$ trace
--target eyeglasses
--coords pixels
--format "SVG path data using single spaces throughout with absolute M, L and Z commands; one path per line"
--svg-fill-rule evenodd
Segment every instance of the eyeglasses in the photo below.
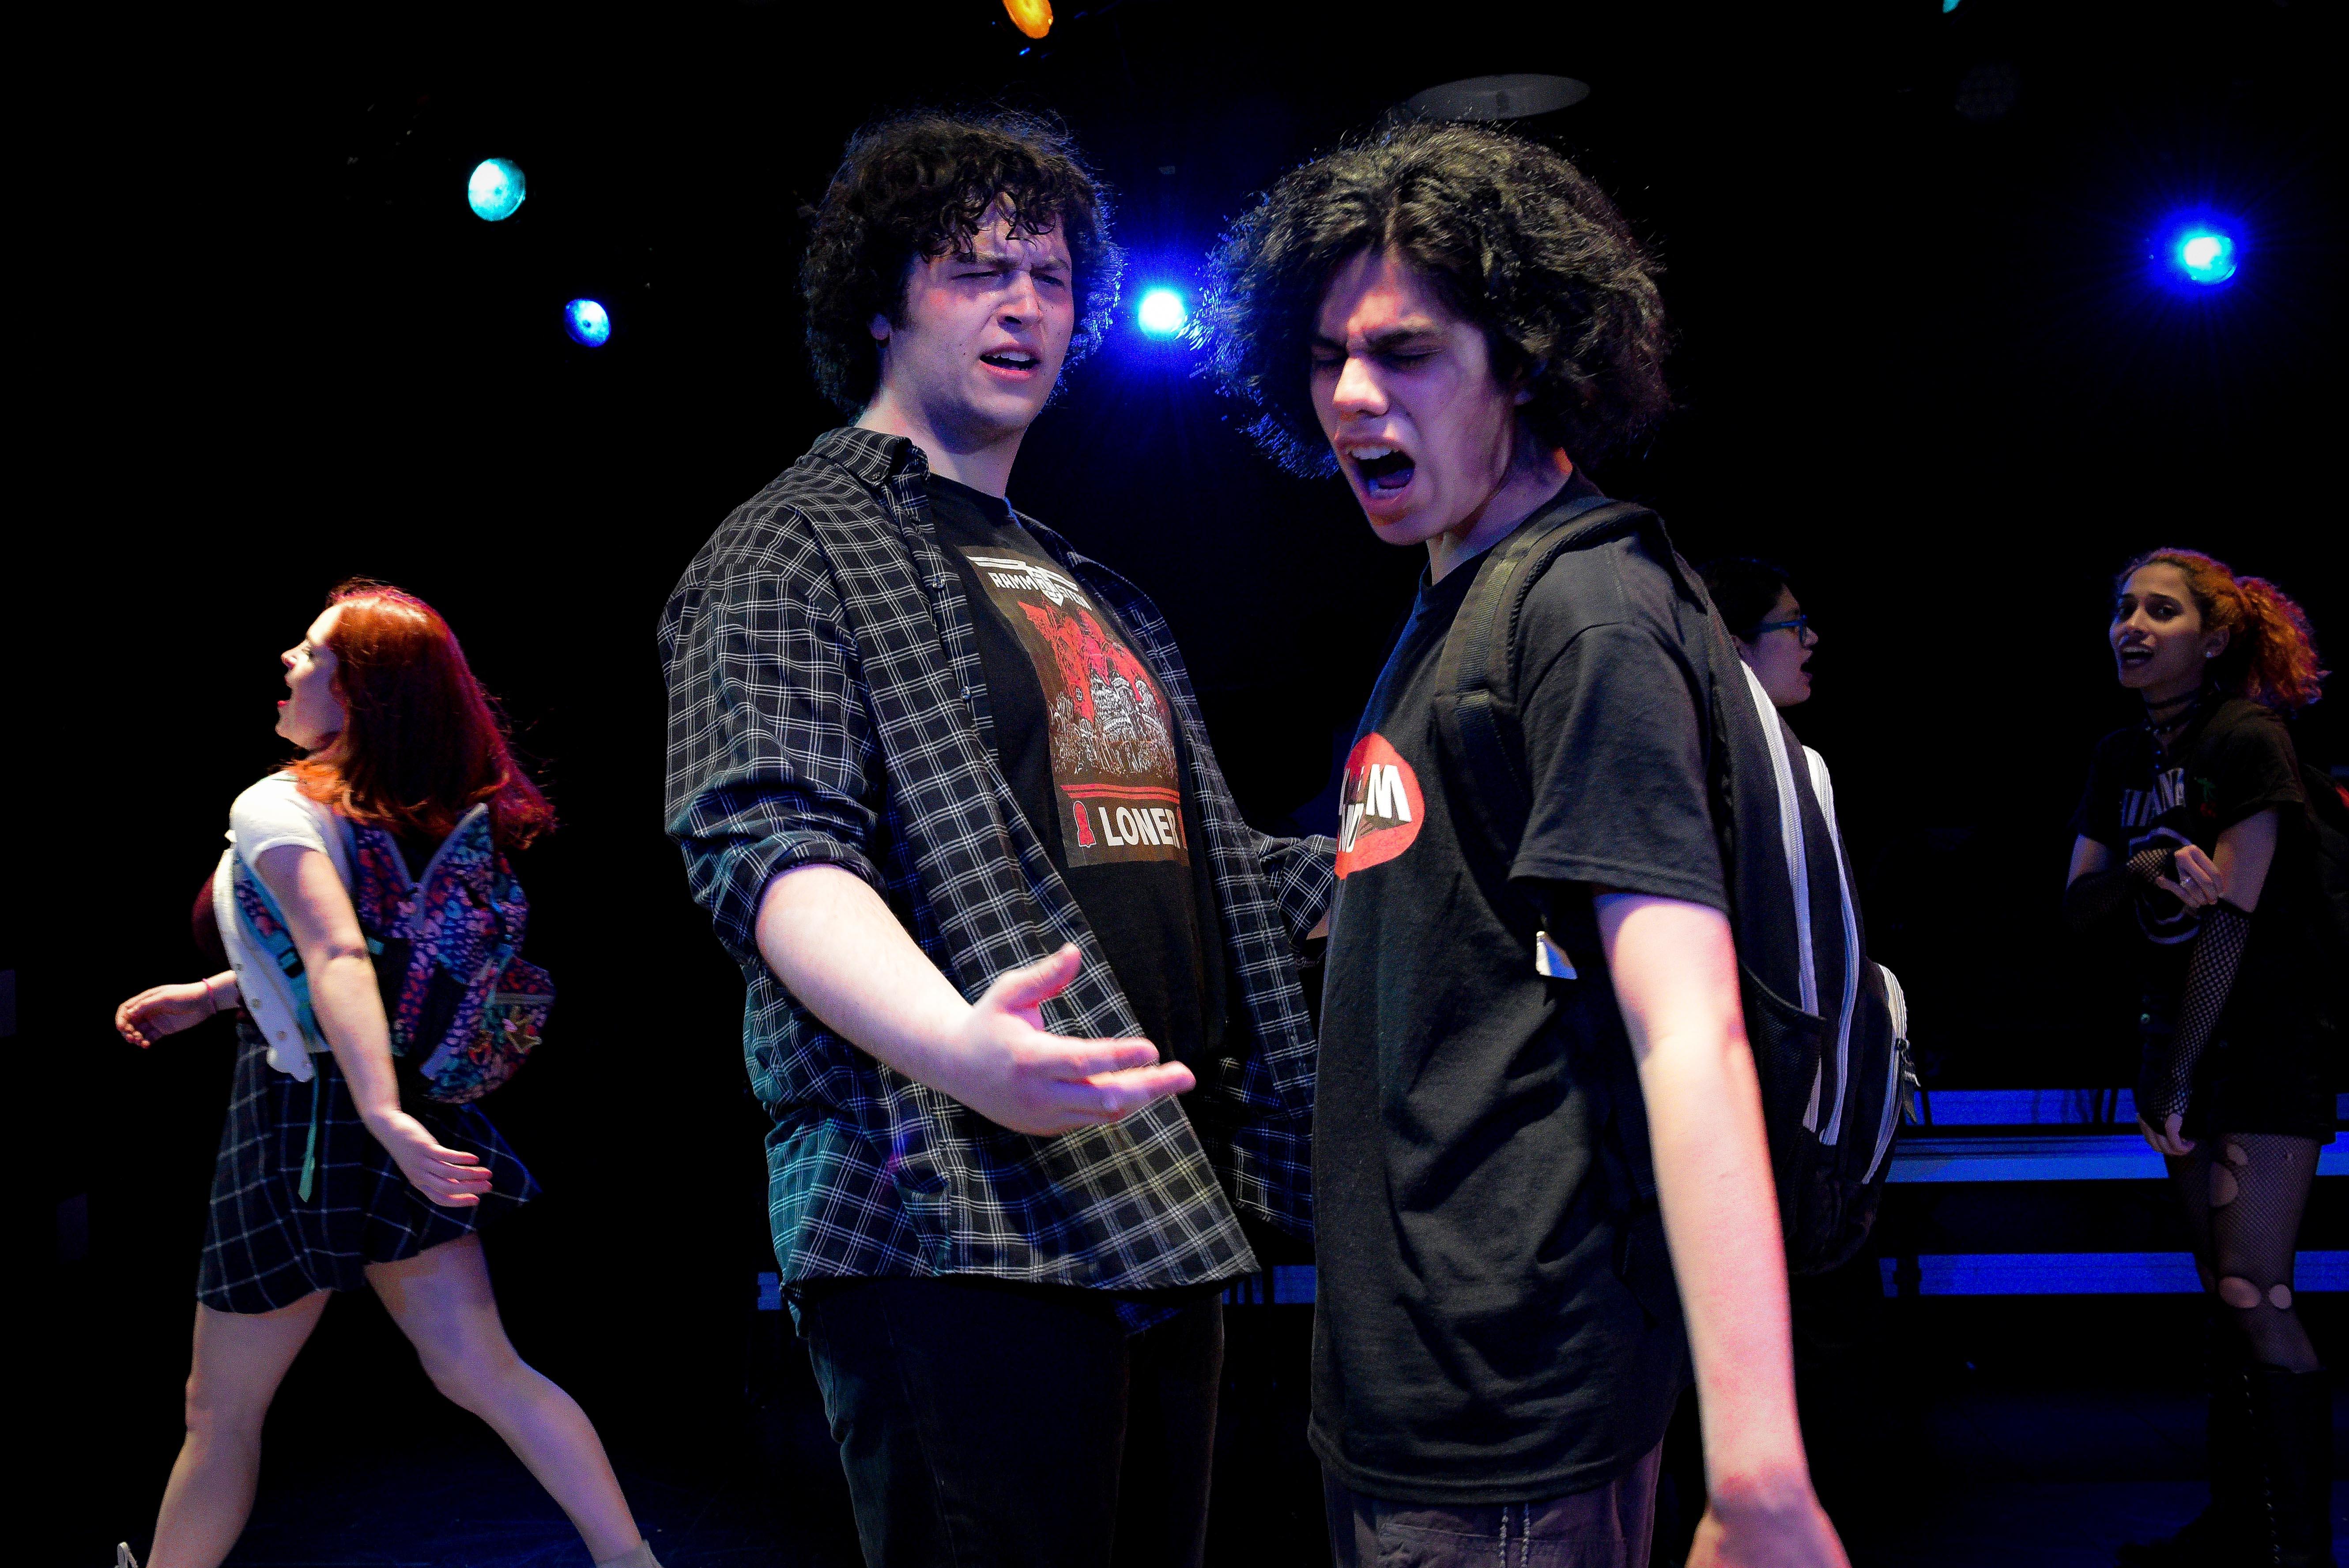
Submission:
M 1752 640 L 1758 640 L 1762 635 L 1776 630 L 1788 629 L 1795 631 L 1798 638 L 1808 631 L 1810 623 L 1806 613 L 1788 619 L 1761 623 L 1754 627 Z

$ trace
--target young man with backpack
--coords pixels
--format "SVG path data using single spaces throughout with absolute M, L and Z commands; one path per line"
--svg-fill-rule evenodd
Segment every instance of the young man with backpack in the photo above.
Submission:
M 1812 1491 L 1795 1417 L 1781 1219 L 1806 1251 L 1848 1246 L 1877 1171 L 1853 1181 L 1818 1153 L 1812 1099 L 1844 1097 L 1819 1026 L 1844 979 L 1839 934 L 1807 917 L 1798 951 L 1754 923 L 1758 954 L 1742 954 L 1749 910 L 1795 908 L 1818 829 L 1705 601 L 1650 513 L 1607 501 L 1580 469 L 1662 412 L 1662 315 L 1647 262 L 1606 199 L 1555 152 L 1487 129 L 1411 122 L 1349 145 L 1285 177 L 1226 237 L 1203 318 L 1222 383 L 1257 405 L 1259 441 L 1298 470 L 1342 473 L 1381 539 L 1427 548 L 1429 570 L 1361 724 L 1346 769 L 1314 1115 L 1318 1282 L 1312 1422 L 1337 1563 L 1532 1561 L 1630 1566 L 1647 1562 L 1661 1442 L 1691 1352 L 1702 1405 L 1711 1495 L 1692 1563 L 1841 1564 L 1844 1554 Z
M 1270 841 L 1243 823 L 1216 764 L 1177 649 L 1148 599 L 1003 500 L 1014 458 L 1064 365 L 1095 344 L 1115 303 L 1119 262 L 1095 182 L 1061 133 L 1022 116 L 893 119 L 858 133 L 817 212 L 803 270 L 812 360 L 823 388 L 853 418 L 725 521 L 686 571 L 660 629 L 670 700 L 667 815 L 697 896 L 746 975 L 751 1082 L 775 1123 L 768 1140 L 772 1239 L 843 1457 L 867 1563 L 1195 1564 L 1201 1561 L 1222 1346 L 1221 1290 L 1257 1266 L 1238 1212 L 1304 1229 L 1312 1038 L 1297 960 L 1334 886 L 1329 840 Z

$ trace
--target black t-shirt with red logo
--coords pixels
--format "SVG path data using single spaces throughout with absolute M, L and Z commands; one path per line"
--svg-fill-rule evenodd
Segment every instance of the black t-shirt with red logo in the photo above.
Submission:
M 1666 573 L 1635 536 L 1562 555 L 1534 587 L 1521 621 L 1516 677 L 1536 802 L 1524 840 L 1510 859 L 1478 829 L 1463 769 L 1443 744 L 1436 710 L 1438 654 L 1483 558 L 1423 588 L 1365 714 L 1340 791 L 1340 878 L 1327 961 L 1315 1126 L 1318 1288 L 1311 1438 L 1329 1470 L 1358 1492 L 1397 1501 L 1454 1505 L 1537 1501 L 1599 1486 L 1623 1473 L 1661 1439 L 1684 1376 L 1679 1308 L 1642 1157 L 1610 1120 L 1639 1114 L 1636 1071 L 1596 931 L 1593 887 L 1727 906 L 1701 751 L 1702 677 Z M 1577 978 L 1546 978 L 1536 967 L 1537 903 L 1548 908 L 1548 927 Z M 1578 475 L 1552 506 L 1596 493 Z
M 1188 777 L 1186 744 L 1164 696 L 1114 621 L 1025 530 L 1005 500 L 934 475 L 927 480 L 932 516 L 944 553 L 962 580 L 987 689 L 995 749 L 1018 801 L 1082 911 L 1148 1038 L 1168 1057 L 1202 1068 L 1220 1041 L 1225 1023 L 1225 985 L 1213 886 Z

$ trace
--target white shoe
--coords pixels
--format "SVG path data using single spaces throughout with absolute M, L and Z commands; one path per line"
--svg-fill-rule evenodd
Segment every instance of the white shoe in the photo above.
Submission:
M 117 1556 L 115 1562 L 114 1568 L 140 1568 L 139 1563 L 126 1543 L 118 1543 Z

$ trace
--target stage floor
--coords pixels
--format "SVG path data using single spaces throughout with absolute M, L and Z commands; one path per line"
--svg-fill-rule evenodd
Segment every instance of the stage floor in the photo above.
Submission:
M 2118 1542 L 2164 1533 L 2199 1506 L 2202 1409 L 2189 1388 L 2130 1389 L 2111 1363 L 2054 1377 L 2037 1357 L 2028 1382 L 2012 1367 L 1949 1364 L 1925 1377 L 1894 1423 L 1891 1458 L 1873 1486 L 1884 1507 L 1850 1531 L 1855 1563 L 1889 1568 L 2103 1568 Z M 231 1568 L 585 1568 L 588 1557 L 554 1505 L 483 1427 L 450 1412 L 446 1433 L 427 1436 L 420 1423 L 323 1441 L 316 1429 L 274 1431 L 258 1509 Z M 660 1429 L 619 1419 L 605 1425 L 621 1480 L 667 1568 L 855 1568 L 845 1497 L 813 1394 L 788 1358 L 761 1397 L 728 1411 L 675 1418 Z M 1299 1564 L 1314 1561 L 1312 1496 L 1278 1496 L 1268 1489 L 1219 1502 L 1213 1563 Z M 1257 1408 L 1269 1430 L 1249 1437 L 1297 1461 L 1291 1408 Z M 1237 1313 L 1235 1370 L 1247 1376 L 1257 1354 L 1278 1354 Z M 1283 1491 L 1303 1491 L 1310 1476 L 1291 1464 L 1277 1466 Z

